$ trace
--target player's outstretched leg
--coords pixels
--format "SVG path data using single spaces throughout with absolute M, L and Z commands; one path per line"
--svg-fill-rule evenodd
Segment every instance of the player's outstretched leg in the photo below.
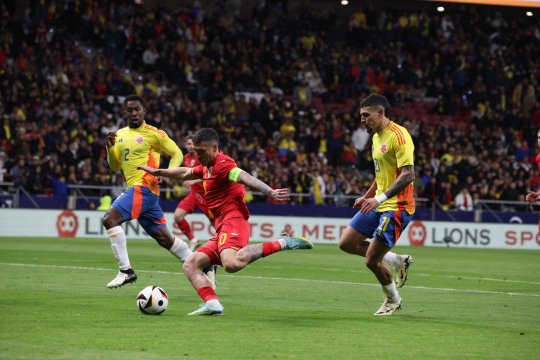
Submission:
M 401 259 L 401 263 L 400 265 L 395 267 L 395 268 L 397 275 L 396 283 L 398 288 L 400 288 L 404 286 L 408 278 L 408 274 L 410 266 L 411 266 L 414 261 L 413 257 L 409 255 L 398 255 Z
M 305 237 L 301 236 L 292 236 L 287 233 L 281 233 L 280 237 L 286 241 L 285 248 L 284 246 L 283 250 L 306 249 L 311 249 L 313 248 L 313 244 L 311 240 Z

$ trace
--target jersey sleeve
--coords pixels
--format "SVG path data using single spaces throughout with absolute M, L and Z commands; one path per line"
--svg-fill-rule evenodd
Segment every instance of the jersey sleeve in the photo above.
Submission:
M 414 145 L 411 137 L 408 132 L 402 132 L 403 137 L 400 139 L 394 138 L 394 145 L 396 157 L 397 167 L 398 169 L 405 166 L 409 166 L 414 165 Z
M 116 172 L 120 170 L 121 166 L 121 163 L 116 144 L 115 145 L 111 147 L 107 147 L 107 161 L 111 169 Z
M 174 141 L 168 137 L 168 136 L 165 132 L 159 131 L 163 133 L 163 138 L 162 136 L 160 144 L 161 146 L 161 150 L 168 155 L 172 157 L 169 163 L 169 168 L 175 168 L 180 166 L 183 160 L 183 153 Z
M 198 177 L 202 179 L 203 177 L 204 170 L 204 166 L 200 165 L 198 165 L 194 167 L 192 171 L 193 175 Z
M 229 173 L 233 170 L 237 168 L 235 161 L 229 158 L 230 159 L 225 159 L 220 162 L 216 168 L 217 173 L 225 178 L 229 179 Z

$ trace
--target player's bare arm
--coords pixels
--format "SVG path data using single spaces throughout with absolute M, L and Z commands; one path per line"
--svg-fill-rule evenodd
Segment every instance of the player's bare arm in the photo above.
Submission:
M 384 193 L 387 198 L 391 198 L 395 196 L 405 189 L 415 178 L 414 169 L 414 165 L 408 165 L 400 168 L 401 172 L 400 174 L 393 183 Z M 381 204 L 377 198 L 369 198 L 364 201 L 360 206 L 360 210 L 364 215 L 373 209 L 377 208 Z
M 375 194 L 377 189 L 377 185 L 375 181 L 374 180 L 370 187 L 362 197 L 356 199 L 353 208 L 361 208 L 363 203 L 369 198 L 373 198 Z
M 276 199 L 278 201 L 289 201 L 289 190 L 285 188 L 279 189 L 274 189 L 265 183 L 242 170 L 238 177 L 237 182 L 245 185 L 264 194 L 269 197 Z
M 384 193 L 386 194 L 387 198 L 391 198 L 395 196 L 405 189 L 411 182 L 415 180 L 415 174 L 413 165 L 408 165 L 400 168 L 400 174 L 393 183 Z
M 186 167 L 182 167 L 166 169 L 159 169 L 153 168 L 145 165 L 141 165 L 136 168 L 147 172 L 155 176 L 160 176 L 174 179 L 183 180 L 191 180 L 198 179 L 198 177 L 192 174 L 192 168 Z
M 200 179 L 195 179 L 197 180 L 189 180 L 183 181 L 182 185 L 187 186 L 185 187 L 190 187 L 198 183 L 200 183 L 204 180 Z

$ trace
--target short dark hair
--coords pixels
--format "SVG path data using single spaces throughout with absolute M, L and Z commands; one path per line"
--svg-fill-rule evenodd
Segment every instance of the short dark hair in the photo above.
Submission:
M 214 143 L 219 144 L 219 137 L 218 133 L 214 130 L 210 128 L 202 128 L 196 132 L 193 137 L 193 140 L 195 144 L 200 144 L 204 142 L 210 144 Z
M 361 107 L 368 107 L 379 106 L 383 107 L 385 116 L 388 116 L 390 109 L 390 105 L 388 101 L 385 96 L 378 94 L 372 93 L 374 94 L 371 94 L 361 101 L 360 106 Z
M 138 101 L 144 109 L 144 104 L 143 99 L 139 96 L 135 94 L 130 94 L 132 95 L 128 95 L 124 100 L 124 104 L 123 102 L 124 109 L 127 105 L 127 102 L 132 101 Z

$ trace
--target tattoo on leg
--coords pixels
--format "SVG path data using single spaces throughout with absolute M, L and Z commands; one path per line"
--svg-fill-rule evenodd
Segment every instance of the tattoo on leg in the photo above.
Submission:
M 245 247 L 238 252 L 241 255 L 245 254 L 247 255 L 249 259 L 249 263 L 250 263 L 262 257 L 263 252 L 263 248 L 262 244 L 257 244 L 253 245 L 249 245 Z

